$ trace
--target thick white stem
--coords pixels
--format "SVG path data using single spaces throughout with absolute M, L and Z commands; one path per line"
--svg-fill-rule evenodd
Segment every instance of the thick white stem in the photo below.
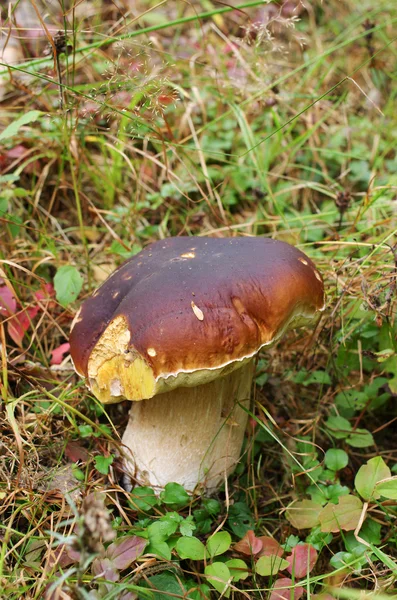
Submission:
M 197 488 L 211 494 L 233 470 L 239 461 L 242 443 L 247 421 L 247 413 L 239 404 L 248 409 L 253 373 L 253 360 L 239 369 L 210 383 L 192 388 L 179 388 L 171 392 L 158 395 L 151 399 L 133 403 L 130 413 L 130 419 L 122 439 L 127 457 L 125 465 L 130 477 L 140 485 L 148 485 L 158 491 L 170 482 L 176 482 L 184 486 L 186 490 L 192 492 Z

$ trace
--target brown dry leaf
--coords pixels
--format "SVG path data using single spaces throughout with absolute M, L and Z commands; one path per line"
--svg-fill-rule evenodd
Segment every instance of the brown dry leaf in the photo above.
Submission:
M 338 532 L 342 530 L 348 531 L 355 530 L 359 522 L 361 516 L 363 504 L 360 498 L 350 495 L 340 497 L 338 504 L 329 503 L 320 511 L 319 518 L 322 532 Z
M 288 507 L 286 514 L 287 519 L 295 528 L 300 529 L 312 528 L 319 524 L 319 514 L 322 509 L 321 505 L 307 499 L 305 500 L 295 502 Z
M 64 497 L 67 493 L 75 502 L 80 497 L 81 493 L 78 482 L 73 474 L 73 470 L 74 464 L 70 463 L 62 467 L 57 471 L 52 471 L 51 475 L 51 479 L 46 481 L 45 491 L 48 492 L 56 490 L 59 490 Z
M 77 441 L 69 441 L 66 446 L 65 450 L 65 454 L 68 459 L 72 462 L 79 462 L 77 461 L 85 462 L 88 460 L 89 456 L 88 450 Z

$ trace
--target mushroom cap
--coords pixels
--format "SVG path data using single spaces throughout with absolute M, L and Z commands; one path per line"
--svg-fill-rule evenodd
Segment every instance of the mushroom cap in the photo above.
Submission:
M 71 355 L 77 372 L 88 379 L 88 386 L 102 402 L 117 402 L 123 399 L 142 400 L 178 387 L 200 385 L 239 368 L 262 348 L 278 339 L 286 329 L 305 323 L 324 308 L 324 289 L 322 279 L 311 260 L 297 249 L 286 243 L 266 238 L 229 238 L 177 237 L 153 243 L 120 266 L 83 304 L 73 323 L 70 337 Z

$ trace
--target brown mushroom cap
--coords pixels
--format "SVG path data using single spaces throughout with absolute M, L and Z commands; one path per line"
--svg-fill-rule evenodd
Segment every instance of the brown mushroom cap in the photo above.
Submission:
M 324 307 L 324 291 L 322 279 L 311 260 L 297 249 L 285 243 L 265 238 L 234 238 L 230 239 L 179 237 L 156 242 L 123 264 L 82 306 L 75 320 L 70 337 L 71 353 L 77 373 L 87 377 L 93 393 L 104 402 L 115 402 L 123 399 L 140 400 L 180 386 L 200 385 L 239 367 L 262 347 L 278 339 L 287 328 L 311 319 Z

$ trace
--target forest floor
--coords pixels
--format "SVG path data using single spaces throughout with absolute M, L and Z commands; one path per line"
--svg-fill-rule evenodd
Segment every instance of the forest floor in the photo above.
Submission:
M 397 407 L 396 285 L 397 281 L 397 57 L 395 0 L 349 0 L 224 3 L 208 0 L 185 2 L 141 0 L 48 2 L 21 0 L 2 10 L 0 69 L 0 345 L 1 350 L 0 459 L 0 597 L 10 599 L 86 599 L 241 598 L 298 600 L 304 596 L 327 599 L 397 598 Z M 121 485 L 120 437 L 127 422 L 128 402 L 102 407 L 74 372 L 67 344 L 71 323 L 82 301 L 122 262 L 156 239 L 178 236 L 265 236 L 295 244 L 313 260 L 324 278 L 328 304 L 316 328 L 295 330 L 258 356 L 253 406 L 240 465 L 216 497 L 190 496 L 178 485 L 169 485 L 158 499 L 148 487 L 126 492 Z

